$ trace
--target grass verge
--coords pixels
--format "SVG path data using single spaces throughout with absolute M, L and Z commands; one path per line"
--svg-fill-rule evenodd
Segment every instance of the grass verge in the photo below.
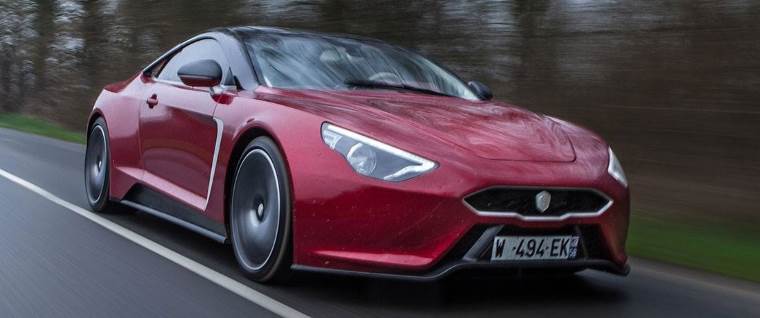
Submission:
M 656 218 L 634 215 L 631 220 L 631 224 L 627 248 L 629 253 L 634 256 L 675 264 L 757 282 L 760 282 L 760 231 L 751 228 L 751 225 L 712 224 L 688 223 L 665 218 Z
M 26 115 L 7 113 L 0 113 L 0 127 L 8 128 L 30 133 L 82 144 L 85 142 L 85 136 L 81 133 L 69 130 L 45 120 Z

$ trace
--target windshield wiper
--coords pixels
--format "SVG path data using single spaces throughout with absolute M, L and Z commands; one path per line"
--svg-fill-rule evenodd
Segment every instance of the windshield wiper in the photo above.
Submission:
M 428 94 L 432 95 L 454 97 L 451 95 L 447 94 L 433 90 L 419 87 L 411 85 L 400 83 L 391 83 L 379 81 L 363 80 L 348 80 L 343 83 L 351 87 L 356 87 L 376 89 L 396 89 L 405 90 Z

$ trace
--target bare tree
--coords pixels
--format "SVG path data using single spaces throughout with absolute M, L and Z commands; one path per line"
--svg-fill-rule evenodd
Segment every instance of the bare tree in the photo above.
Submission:
M 29 90 L 29 84 L 35 79 L 31 61 L 33 52 L 32 48 L 38 36 L 33 27 L 36 6 L 33 1 L 25 0 L 0 3 L 0 101 L 0 111 L 19 111 L 24 104 L 26 95 Z

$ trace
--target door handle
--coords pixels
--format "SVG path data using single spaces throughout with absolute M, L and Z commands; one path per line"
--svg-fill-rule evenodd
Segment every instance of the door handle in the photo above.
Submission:
M 154 107 L 158 104 L 158 99 L 156 94 L 154 94 L 146 100 L 148 107 L 152 109 Z

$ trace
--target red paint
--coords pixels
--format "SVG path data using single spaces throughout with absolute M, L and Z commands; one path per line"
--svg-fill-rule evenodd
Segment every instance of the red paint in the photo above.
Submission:
M 143 89 L 146 96 L 156 96 L 158 103 L 154 108 L 146 104 L 139 105 L 139 138 L 141 146 L 141 164 L 145 172 L 143 179 L 147 184 L 157 185 L 158 190 L 167 194 L 183 194 L 178 196 L 181 201 L 199 209 L 204 209 L 206 200 L 216 137 L 217 128 L 213 118 L 216 103 L 209 93 L 208 89 L 196 89 L 162 82 L 148 81 Z
M 311 266 L 377 272 L 416 271 L 432 268 L 468 230 L 478 224 L 507 224 L 530 228 L 556 228 L 571 224 L 600 224 L 612 262 L 621 266 L 626 263 L 625 243 L 629 216 L 629 191 L 607 174 L 608 152 L 606 143 L 593 133 L 565 122 L 553 120 L 517 107 L 496 102 L 474 102 L 456 98 L 385 91 L 326 92 L 281 90 L 260 86 L 253 91 L 226 92 L 213 98 L 207 90 L 156 82 L 143 76 L 137 76 L 118 90 L 103 90 L 92 113 L 104 116 L 109 127 L 112 153 L 111 198 L 119 200 L 135 183 L 142 183 L 166 195 L 197 208 L 198 212 L 217 222 L 225 222 L 225 196 L 232 150 L 246 131 L 256 129 L 268 132 L 279 145 L 287 161 L 292 182 L 294 263 Z M 592 188 L 603 192 L 616 202 L 603 215 L 592 218 L 571 218 L 564 221 L 542 222 L 521 221 L 515 218 L 478 216 L 464 205 L 462 199 L 469 194 L 494 185 Z M 401 183 L 390 183 L 362 176 L 354 172 L 341 156 L 327 147 L 321 139 L 320 128 L 326 121 L 435 161 L 439 164 L 434 171 Z M 210 197 L 206 198 L 216 131 L 212 116 L 225 123 Z M 159 102 L 151 110 L 145 101 L 154 94 Z

